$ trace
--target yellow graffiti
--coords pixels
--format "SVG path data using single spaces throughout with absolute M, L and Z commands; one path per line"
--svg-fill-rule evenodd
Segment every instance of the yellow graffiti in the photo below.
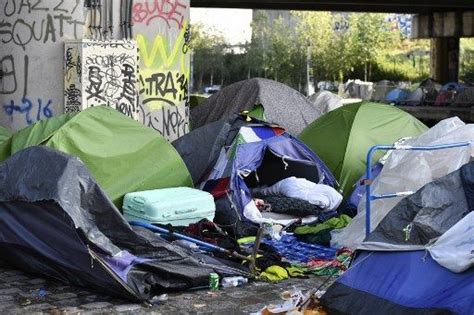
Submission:
M 187 96 L 188 74 L 184 73 L 184 74 L 177 70 L 175 71 L 170 70 L 163 72 L 157 72 L 153 69 L 146 69 L 141 71 L 140 76 L 140 92 L 142 95 L 142 103 L 150 110 L 156 110 L 166 105 L 177 105 L 184 101 Z
M 140 52 L 140 56 L 145 66 L 145 68 L 159 70 L 169 70 L 179 59 L 181 66 L 181 72 L 187 75 L 190 72 L 186 64 L 186 56 L 182 49 L 184 43 L 187 26 L 187 21 L 183 26 L 171 51 L 169 51 L 167 39 L 160 35 L 156 36 L 150 50 L 150 45 L 146 37 L 141 34 L 138 34 L 136 39 Z

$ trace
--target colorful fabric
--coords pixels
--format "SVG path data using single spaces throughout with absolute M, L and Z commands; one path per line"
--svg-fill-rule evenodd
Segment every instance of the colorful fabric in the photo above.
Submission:
M 346 248 L 342 248 L 336 253 L 336 257 L 332 260 L 316 259 L 310 260 L 306 265 L 307 271 L 315 275 L 320 276 L 338 276 L 348 269 L 351 261 L 353 253 L 350 249 Z
M 229 193 L 229 187 L 230 177 L 225 177 L 227 178 L 223 178 L 214 180 L 210 180 L 206 182 L 202 190 L 206 191 L 212 194 L 214 198 L 219 198 Z
M 352 219 L 347 215 L 340 215 L 342 216 L 332 218 L 322 223 L 321 223 L 314 225 L 308 225 L 299 227 L 295 229 L 294 233 L 297 234 L 316 234 L 321 231 L 329 229 L 341 229 L 345 227 L 350 223 Z

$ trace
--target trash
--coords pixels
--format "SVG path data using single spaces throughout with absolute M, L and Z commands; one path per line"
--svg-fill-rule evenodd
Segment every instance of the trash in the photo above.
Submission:
M 161 304 L 159 303 L 164 302 L 168 300 L 168 295 L 166 294 L 162 294 L 158 296 L 154 296 L 151 300 L 150 302 L 153 304 Z
M 32 302 L 30 299 L 26 298 L 22 298 L 21 300 L 20 298 L 20 302 L 19 300 L 21 306 L 27 306 L 33 303 Z
M 238 277 L 226 277 L 222 279 L 221 284 L 223 288 L 234 287 L 240 286 L 245 284 L 248 283 L 248 279 L 241 276 L 236 276 Z
M 194 308 L 198 308 L 198 309 L 206 307 L 206 304 L 194 304 L 194 306 L 193 304 Z
M 304 303 L 305 299 L 303 293 L 299 290 L 295 290 L 291 291 L 285 291 L 281 294 L 281 298 L 286 302 L 278 305 L 269 305 L 256 314 L 266 315 L 275 314 L 279 314 L 283 313 L 288 314 L 302 314 L 298 311 L 298 307 Z
M 219 290 L 219 275 L 216 273 L 210 273 L 209 276 L 209 289 L 214 292 Z

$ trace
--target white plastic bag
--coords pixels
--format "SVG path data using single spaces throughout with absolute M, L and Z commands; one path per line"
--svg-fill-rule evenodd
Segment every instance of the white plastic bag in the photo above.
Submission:
M 446 232 L 432 245 L 427 247 L 428 250 L 434 260 L 444 267 L 456 273 L 460 273 L 474 266 L 474 212 L 471 212 Z

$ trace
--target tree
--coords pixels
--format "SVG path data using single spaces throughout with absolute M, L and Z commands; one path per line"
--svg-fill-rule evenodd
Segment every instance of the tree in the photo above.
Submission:
M 281 16 L 271 21 L 265 11 L 256 11 L 252 25 L 253 36 L 248 51 L 250 73 L 283 82 L 290 86 L 301 90 L 304 81 L 305 53 L 304 47 L 300 43 L 296 32 L 290 25 L 293 20 L 285 20 Z
M 203 24 L 195 24 L 191 26 L 191 38 L 190 45 L 193 55 L 193 71 L 198 74 L 197 83 L 197 90 L 202 91 L 204 83 L 204 78 L 208 76 L 210 85 L 214 85 L 214 82 L 218 82 L 215 77 L 220 76 L 221 82 L 223 79 L 225 70 L 224 63 L 226 51 L 228 50 L 228 46 L 222 34 L 214 30 L 205 30 Z
M 372 65 L 377 62 L 377 58 L 385 47 L 393 48 L 396 47 L 396 41 L 401 42 L 401 35 L 400 31 L 392 31 L 386 14 L 363 13 L 351 14 L 349 20 L 349 36 L 351 37 L 352 47 L 354 53 L 357 59 L 358 63 L 364 67 L 364 81 L 370 80 Z

